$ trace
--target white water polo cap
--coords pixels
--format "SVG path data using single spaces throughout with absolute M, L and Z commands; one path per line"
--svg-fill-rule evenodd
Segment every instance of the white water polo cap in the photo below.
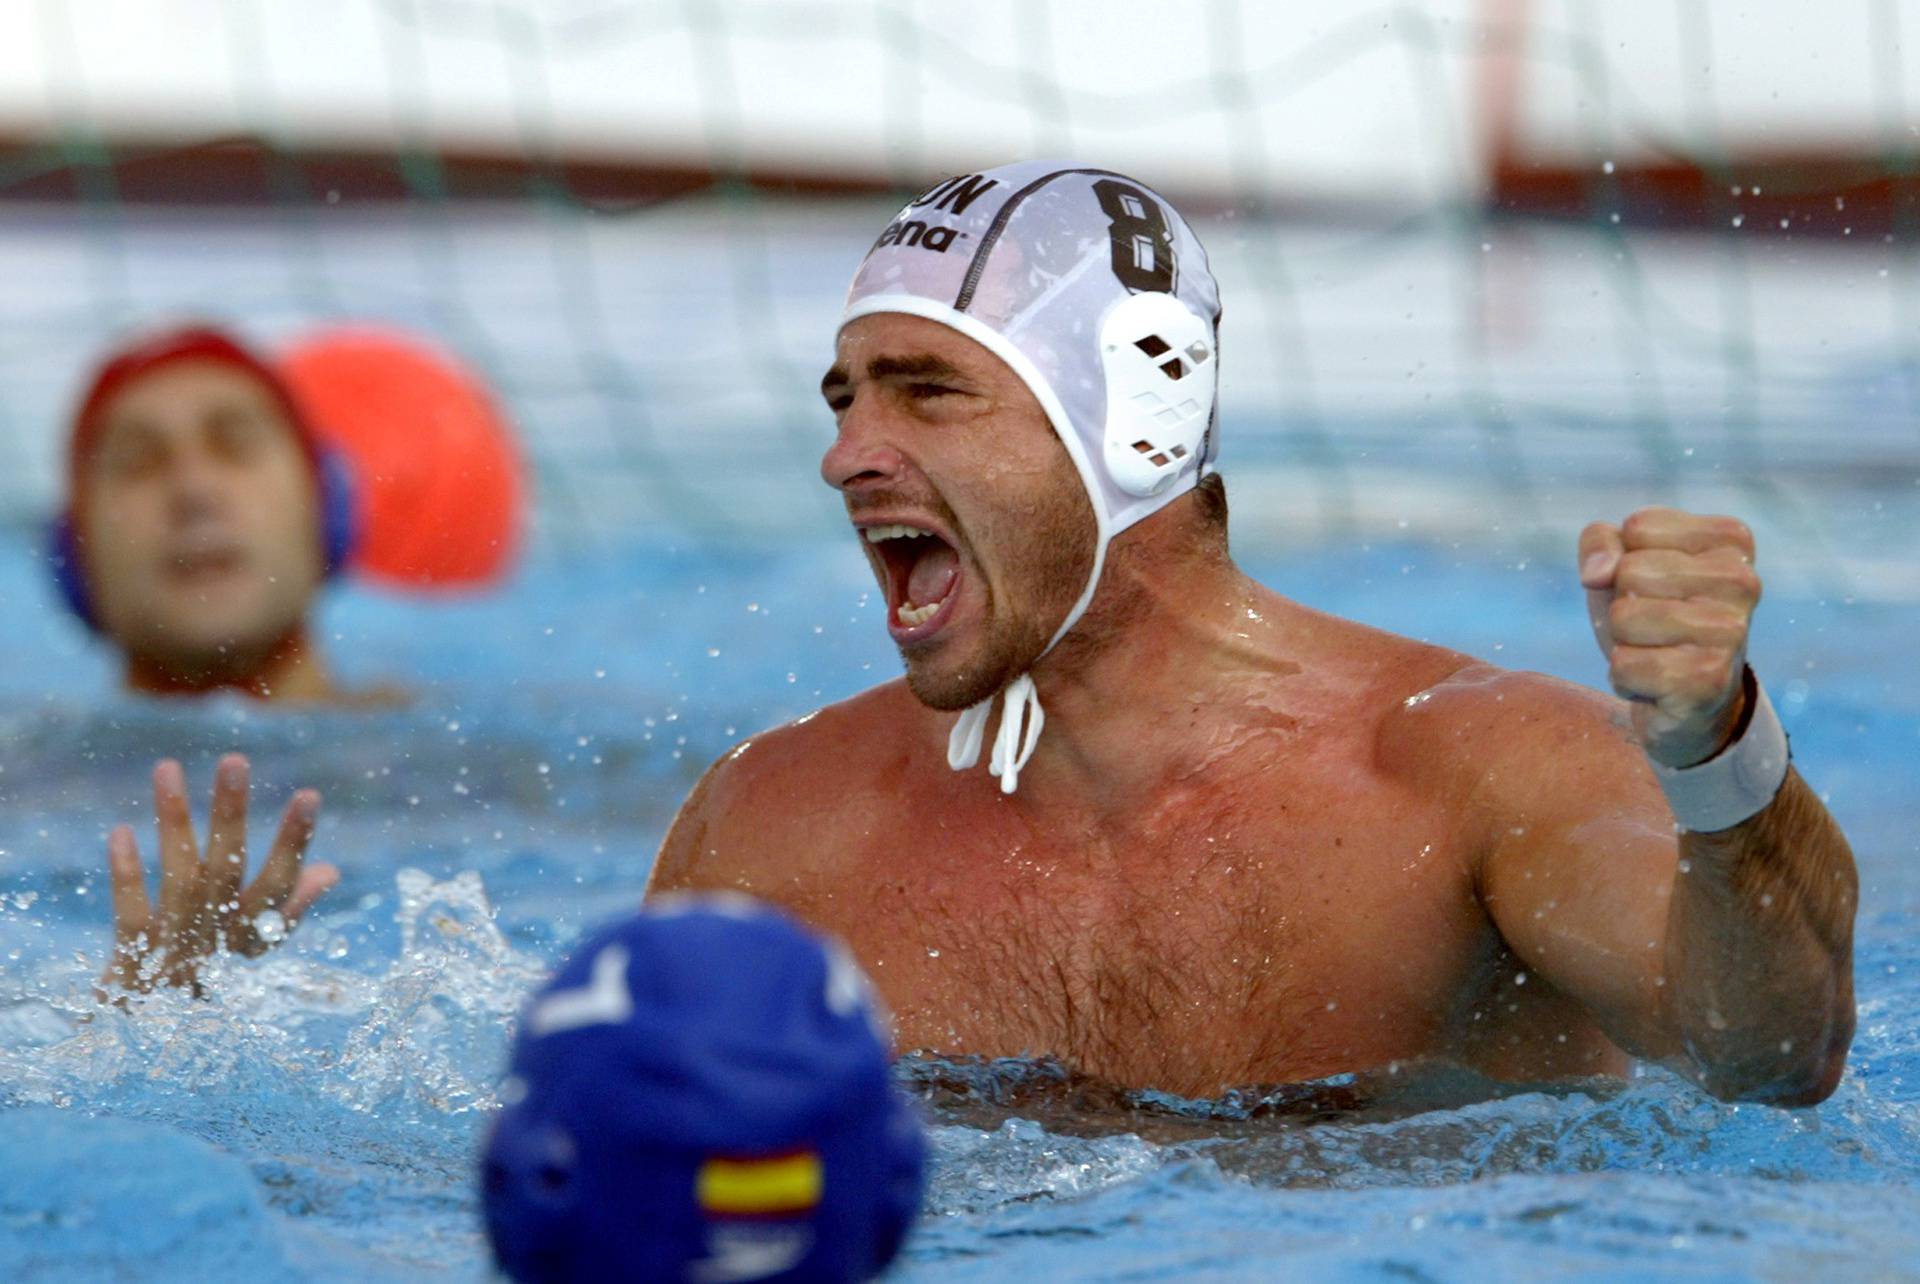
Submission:
M 1191 490 L 1212 467 L 1219 449 L 1216 423 L 1218 290 L 1201 243 L 1171 204 L 1134 179 L 1108 171 L 1058 162 L 1025 162 L 945 180 L 906 206 L 879 236 L 854 278 L 841 324 L 879 312 L 906 313 L 946 324 L 998 356 L 1028 385 L 1065 446 L 1093 503 L 1098 538 L 1090 580 L 1045 649 L 1051 650 L 1080 620 L 1096 592 L 1111 538 Z M 1044 717 L 1029 674 L 1009 684 L 989 767 L 1009 794 L 1036 745 Z M 963 712 L 949 742 L 949 764 L 961 771 L 979 762 L 991 698 Z

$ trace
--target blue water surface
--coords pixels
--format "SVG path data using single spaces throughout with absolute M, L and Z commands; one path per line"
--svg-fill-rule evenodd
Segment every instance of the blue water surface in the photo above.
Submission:
M 483 1279 L 487 1270 L 471 1168 L 523 993 L 587 926 L 637 904 L 658 837 L 700 769 L 736 739 L 897 672 L 861 558 L 847 537 L 742 551 L 651 542 L 537 554 L 504 593 L 426 605 L 352 587 L 331 596 L 323 624 L 335 662 L 355 682 L 398 678 L 417 693 L 412 707 L 382 714 L 269 713 L 234 699 L 183 707 L 114 695 L 110 662 L 52 607 L 30 538 L 0 536 L 0 969 L 0 1280 Z M 1797 760 L 1853 836 L 1865 886 L 1857 959 L 1860 1026 L 1848 1075 L 1830 1102 L 1807 1112 L 1718 1104 L 1661 1071 L 1607 1083 L 1332 1117 L 1222 1103 L 1085 1101 L 1056 1066 L 913 1066 L 903 1071 L 927 1100 L 937 1158 L 927 1214 L 898 1275 L 903 1281 L 1920 1278 L 1920 836 L 1912 822 L 1920 705 L 1909 662 L 1920 610 L 1822 595 L 1770 595 L 1753 651 L 1793 736 Z M 263 809 L 303 784 L 326 794 L 318 853 L 342 866 L 343 883 L 274 957 L 225 968 L 204 1003 L 158 994 L 123 1012 L 90 999 L 108 940 L 103 838 L 113 822 L 145 822 L 151 760 L 177 754 L 201 790 L 219 753 L 251 753 Z M 1577 589 L 1561 562 L 1413 542 L 1249 553 L 1248 568 L 1305 602 L 1511 664 L 1592 682 L 1601 676 Z

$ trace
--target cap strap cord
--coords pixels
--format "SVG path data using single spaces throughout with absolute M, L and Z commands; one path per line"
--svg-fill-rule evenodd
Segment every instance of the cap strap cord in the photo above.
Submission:
M 948 750 L 949 767 L 956 771 L 970 769 L 978 763 L 984 739 L 985 726 L 994 700 L 991 696 L 962 711 L 951 732 Z
M 1005 688 L 1001 722 L 997 731 L 988 770 L 999 779 L 1002 793 L 1009 794 L 1016 792 L 1019 772 L 1033 756 L 1046 718 L 1031 676 L 1023 674 Z M 985 724 L 991 712 L 993 696 L 963 710 L 950 735 L 948 758 L 952 770 L 967 770 L 977 764 L 984 741 Z

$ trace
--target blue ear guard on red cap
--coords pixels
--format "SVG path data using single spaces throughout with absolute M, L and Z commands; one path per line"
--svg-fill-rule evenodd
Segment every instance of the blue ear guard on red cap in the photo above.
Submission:
M 924 1142 L 915 1110 L 891 1080 L 890 1059 L 865 979 L 842 950 L 746 897 L 669 898 L 590 939 L 526 1009 L 483 1165 L 485 1219 L 498 1266 L 516 1281 L 802 1281 L 837 1284 L 874 1278 L 892 1261 L 919 1207 L 924 1175 Z
M 356 540 L 355 499 L 352 475 L 342 454 L 323 447 L 317 454 L 317 485 L 324 577 L 330 580 L 343 572 L 351 558 Z M 47 557 L 62 603 L 93 632 L 101 631 L 81 561 L 70 513 L 63 512 L 47 524 Z

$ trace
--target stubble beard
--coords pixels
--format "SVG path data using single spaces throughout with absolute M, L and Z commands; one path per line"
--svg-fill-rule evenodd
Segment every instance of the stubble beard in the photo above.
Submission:
M 910 691 L 921 704 L 933 709 L 951 712 L 964 710 L 999 693 L 1038 659 L 1050 637 L 1030 621 L 1009 621 L 990 614 L 984 637 L 979 641 L 980 656 L 951 672 L 936 672 L 930 664 L 908 661 L 906 676 Z
M 951 712 L 967 709 L 1000 693 L 1041 658 L 1056 631 L 1085 588 L 1093 566 L 1096 529 L 1089 500 L 1077 484 L 1060 501 L 1034 513 L 1009 561 L 1003 583 L 1030 587 L 1031 605 L 1000 602 L 989 585 L 981 583 L 986 596 L 982 636 L 972 644 L 975 653 L 950 669 L 939 668 L 937 656 L 906 661 L 908 688 L 919 702 L 932 709 Z

